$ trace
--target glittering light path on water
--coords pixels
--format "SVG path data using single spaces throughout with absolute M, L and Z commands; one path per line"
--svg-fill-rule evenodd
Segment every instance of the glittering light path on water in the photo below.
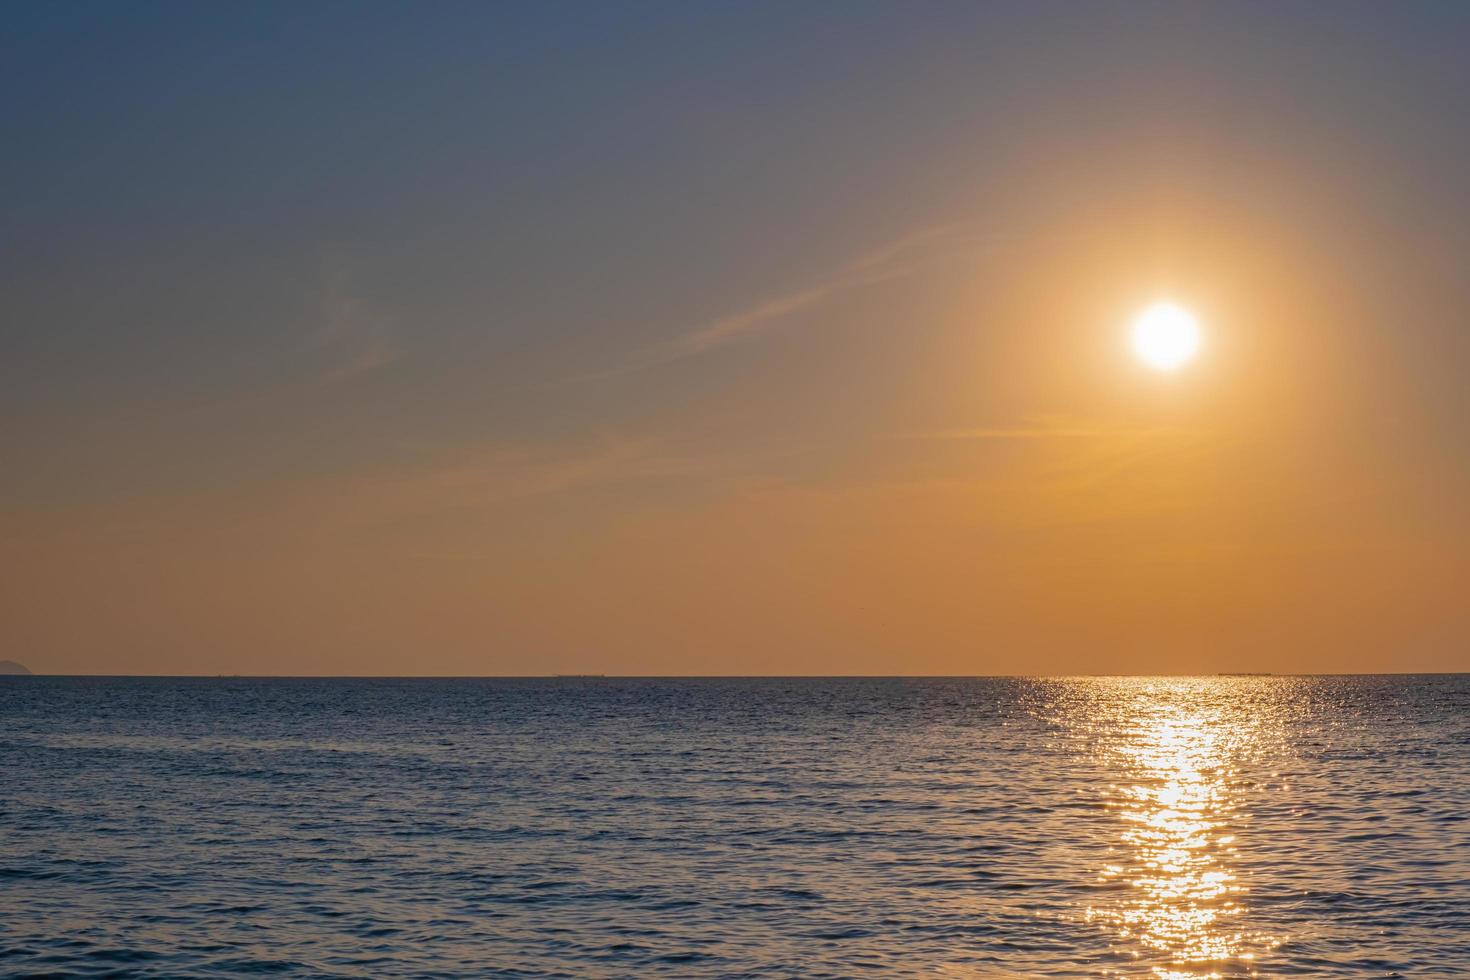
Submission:
M 1240 717 L 1248 713 L 1191 698 L 1199 682 L 1139 682 L 1135 698 L 1110 701 L 1111 714 L 1094 721 L 1108 736 L 1099 741 L 1107 765 L 1116 768 L 1124 782 L 1111 788 L 1107 804 L 1120 821 L 1119 860 L 1100 870 L 1101 880 L 1125 883 L 1117 903 L 1087 909 L 1088 919 L 1109 924 L 1134 955 L 1165 959 L 1166 964 L 1153 966 L 1154 975 L 1173 979 L 1253 975 L 1256 956 L 1278 944 L 1272 937 L 1250 933 L 1239 925 L 1248 888 L 1233 867 L 1238 816 L 1231 788 L 1237 780 L 1236 759 L 1261 749 L 1260 740 L 1270 736 L 1269 713 Z

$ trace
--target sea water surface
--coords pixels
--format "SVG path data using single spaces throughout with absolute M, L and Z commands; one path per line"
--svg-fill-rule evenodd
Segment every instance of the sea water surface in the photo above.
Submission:
M 1073 679 L 583 679 L 502 680 L 0 678 L 0 973 L 7 976 L 702 977 L 1468 977 L 1470 966 L 1470 677 L 1077 678 Z

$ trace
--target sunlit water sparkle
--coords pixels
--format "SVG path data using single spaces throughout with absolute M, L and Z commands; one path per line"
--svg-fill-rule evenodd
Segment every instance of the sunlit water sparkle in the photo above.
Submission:
M 1094 679 L 494 680 L 0 679 L 0 974 L 143 976 L 743 976 L 1150 977 L 1154 978 L 1467 976 L 1470 962 L 1470 677 Z

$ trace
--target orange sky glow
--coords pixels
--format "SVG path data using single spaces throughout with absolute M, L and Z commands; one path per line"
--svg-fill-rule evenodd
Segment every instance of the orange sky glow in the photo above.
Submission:
M 1008 674 L 1425 671 L 1470 670 L 1470 525 L 1462 227 L 1433 185 L 1427 135 L 1374 108 L 1355 129 L 1334 115 L 1338 94 L 1377 91 L 1352 68 L 1358 49 L 1262 50 L 1224 40 L 1218 63 L 1137 59 L 1121 24 L 1016 30 L 1037 56 L 1090 52 L 1045 86 L 999 90 L 980 83 L 1005 68 L 940 35 L 891 48 L 867 80 L 845 76 L 779 110 L 720 92 L 733 63 L 679 64 L 713 121 L 638 78 L 619 97 L 658 113 L 624 121 L 683 149 L 678 180 L 623 163 L 636 139 L 605 132 L 594 166 L 559 148 L 522 173 L 507 143 L 475 149 L 422 133 L 429 160 L 503 152 L 503 163 L 387 182 L 340 206 L 325 183 L 280 205 L 286 245 L 242 210 L 211 225 L 162 224 L 134 250 L 93 227 L 71 244 L 32 260 L 11 314 L 36 329 L 7 394 L 1 654 L 41 672 L 251 674 Z M 1197 358 L 1170 372 L 1151 371 L 1129 348 L 1132 318 L 1162 297 L 1193 311 L 1206 333 Z M 587 135 L 598 125 L 559 102 L 584 91 L 573 77 L 536 109 L 545 132 Z M 1162 16 L 1153 34 L 1201 39 L 1217 28 Z M 1243 66 L 1301 87 L 1298 102 L 1274 99 Z M 243 169 L 211 191 L 239 203 L 255 191 Z M 739 38 L 799 75 L 800 52 Z M 299 166 L 272 179 L 299 181 L 315 144 L 291 144 Z M 1431 107 L 1447 80 L 1410 80 Z M 1337 95 L 1309 87 L 1319 71 L 1337 72 Z M 353 129 L 370 162 L 382 132 Z M 878 121 L 840 114 L 865 97 Z M 866 124 L 883 151 L 858 152 Z M 175 181 L 157 199 L 201 193 Z M 980 54 L 1004 40 L 979 32 Z

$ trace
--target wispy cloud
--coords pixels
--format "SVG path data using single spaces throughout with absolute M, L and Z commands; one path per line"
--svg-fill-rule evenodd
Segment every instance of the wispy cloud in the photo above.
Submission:
M 340 257 L 328 259 L 321 304 L 321 323 L 307 334 L 303 344 L 305 350 L 320 360 L 318 379 L 324 382 L 338 381 L 380 369 L 397 360 L 399 353 L 389 339 L 389 320 L 363 297 L 351 266 Z
M 965 224 L 950 223 L 916 231 L 860 256 L 825 278 L 773 297 L 766 298 L 745 309 L 694 327 L 668 340 L 647 347 L 626 363 L 595 374 L 591 377 L 615 377 L 694 357 L 794 322 L 795 315 L 815 308 L 845 292 L 911 275 L 924 265 L 948 254 L 965 242 Z
M 1032 417 L 1013 425 L 978 426 L 891 434 L 889 438 L 910 441 L 974 441 L 999 440 L 1100 439 L 1134 438 L 1164 435 L 1178 431 L 1158 426 L 1142 427 L 1090 422 L 1064 417 Z
M 1035 427 L 986 427 L 897 434 L 890 438 L 917 441 L 1011 440 L 1080 439 L 1108 437 L 1117 434 L 1106 429 L 1088 428 L 1060 428 L 1039 426 Z
M 485 447 L 469 449 L 454 458 L 375 477 L 359 477 L 335 484 L 330 494 L 339 517 L 357 524 L 408 514 L 481 507 L 644 481 L 708 478 L 737 473 L 750 461 L 728 453 L 682 451 L 658 440 L 606 436 L 594 442 L 567 447 Z

